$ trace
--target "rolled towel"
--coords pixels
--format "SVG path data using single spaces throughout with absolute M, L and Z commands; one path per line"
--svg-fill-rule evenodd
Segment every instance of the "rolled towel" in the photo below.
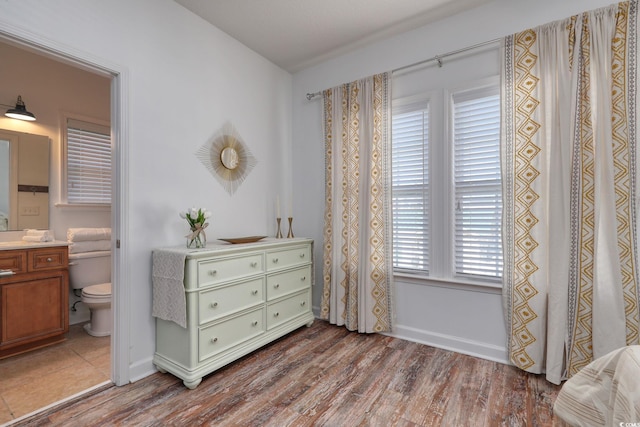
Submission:
M 22 237 L 23 242 L 24 241 L 35 242 L 47 242 L 55 240 L 50 236 L 49 235 L 35 236 L 26 235 Z
M 51 239 L 46 241 L 54 240 L 54 236 L 52 231 L 48 230 L 28 229 L 26 229 L 26 235 L 29 236 L 46 237 L 44 238 L 49 239 Z
M 69 228 L 67 231 L 67 241 L 70 242 L 98 241 L 102 240 L 111 241 L 111 228 Z
M 111 240 L 97 240 L 95 241 L 88 241 L 74 242 L 69 245 L 69 253 L 78 253 L 100 251 L 107 251 L 111 250 Z

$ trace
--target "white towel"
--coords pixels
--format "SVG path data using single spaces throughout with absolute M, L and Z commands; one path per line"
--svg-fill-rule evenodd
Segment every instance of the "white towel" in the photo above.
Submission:
M 84 241 L 76 242 L 69 244 L 69 253 L 78 253 L 100 251 L 107 251 L 111 250 L 111 240 L 97 240 L 95 241 Z
M 29 237 L 37 237 L 45 239 L 43 240 L 37 240 L 27 239 L 27 241 L 53 241 L 54 239 L 54 233 L 49 230 L 27 229 L 26 230 L 26 236 Z
M 184 286 L 183 282 L 184 276 L 186 253 L 182 253 L 168 250 L 154 250 L 152 256 L 153 260 L 152 273 L 153 292 L 152 307 L 152 316 L 174 322 L 183 328 L 187 328 L 186 313 L 186 299 Z
M 33 236 L 27 235 L 22 237 L 23 242 L 24 241 L 33 242 L 47 242 L 55 240 L 51 237 L 45 235 L 39 236 Z
M 104 240 L 111 241 L 111 228 L 69 228 L 67 231 L 67 242 L 74 242 L 95 241 Z

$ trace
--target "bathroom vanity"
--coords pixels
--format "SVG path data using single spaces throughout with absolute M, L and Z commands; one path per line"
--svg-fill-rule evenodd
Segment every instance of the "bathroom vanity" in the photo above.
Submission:
M 27 242 L 6 242 L 0 244 L 0 299 L 0 358 L 6 357 L 63 341 L 68 330 L 68 247 L 66 242 L 31 243 Z
M 180 284 L 180 292 L 184 292 L 186 303 L 186 329 L 173 321 L 156 318 L 156 350 L 153 362 L 161 372 L 169 372 L 182 379 L 186 387 L 193 389 L 201 382 L 202 377 L 239 358 L 304 325 L 310 326 L 314 319 L 311 307 L 311 288 L 313 280 L 312 253 L 312 240 L 303 238 L 281 239 L 272 238 L 257 243 L 208 245 L 206 249 L 191 251 L 180 248 L 160 249 L 156 251 L 185 252 L 182 260 L 178 257 L 179 268 L 184 268 L 184 289 Z

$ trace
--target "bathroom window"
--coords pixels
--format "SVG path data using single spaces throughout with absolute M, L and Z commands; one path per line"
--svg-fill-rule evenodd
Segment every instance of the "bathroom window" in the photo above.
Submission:
M 66 202 L 71 205 L 107 205 L 111 203 L 111 143 L 110 128 L 103 124 L 70 118 L 66 118 L 65 144 L 66 164 Z

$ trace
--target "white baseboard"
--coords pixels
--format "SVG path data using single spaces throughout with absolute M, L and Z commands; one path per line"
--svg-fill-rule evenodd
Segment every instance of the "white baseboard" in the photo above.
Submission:
M 508 360 L 507 348 L 454 336 L 437 333 L 401 325 L 394 325 L 394 333 L 385 333 L 384 335 L 419 343 L 442 349 L 480 358 L 504 364 L 511 364 Z M 314 306 L 313 311 L 316 318 L 319 318 L 319 307 Z
M 505 347 L 498 346 L 468 339 L 459 337 L 432 332 L 401 325 L 395 325 L 393 333 L 384 333 L 386 335 L 443 349 L 484 359 L 504 364 L 509 364 L 508 359 L 507 351 Z
M 154 364 L 152 358 L 148 358 L 143 360 L 129 366 L 129 378 L 131 383 L 135 382 L 155 373 L 157 370 Z

